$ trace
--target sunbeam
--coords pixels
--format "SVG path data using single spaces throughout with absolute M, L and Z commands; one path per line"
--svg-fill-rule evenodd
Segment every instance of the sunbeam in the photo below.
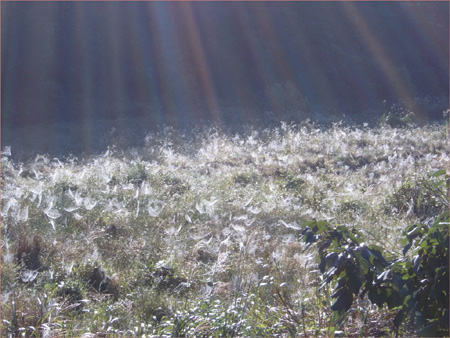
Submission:
M 212 118 L 214 122 L 220 123 L 220 112 L 214 87 L 214 83 L 211 76 L 210 66 L 205 53 L 204 46 L 200 32 L 198 28 L 198 24 L 194 14 L 192 4 L 188 2 L 184 2 L 180 4 L 182 14 L 185 18 L 185 22 L 187 31 L 187 37 L 191 44 L 191 48 L 193 52 L 196 63 L 195 66 L 198 70 L 200 75 L 201 86 L 205 94 L 205 98 L 208 110 L 210 111 Z
M 2 127 L 2 142 L 23 144 L 22 149 L 42 147 L 42 151 L 96 152 L 108 145 L 111 130 L 118 130 L 124 143 L 138 144 L 148 131 L 160 130 L 167 125 L 186 131 L 205 124 L 236 131 L 250 125 L 276 125 L 283 121 L 299 122 L 308 118 L 326 123 L 341 120 L 374 122 L 392 106 L 413 111 L 420 121 L 437 120 L 448 105 L 448 3 L 402 2 L 172 2 L 2 2 Z M 37 144 L 35 135 L 43 135 Z
M 406 86 L 397 69 L 391 60 L 392 59 L 374 33 L 368 25 L 365 19 L 354 4 L 350 2 L 341 2 L 349 19 L 355 26 L 355 29 L 360 32 L 366 42 L 367 46 L 371 53 L 376 59 L 380 67 L 384 74 L 384 78 L 387 80 L 387 84 L 392 92 L 396 93 L 400 99 L 408 104 L 413 103 L 413 94 Z

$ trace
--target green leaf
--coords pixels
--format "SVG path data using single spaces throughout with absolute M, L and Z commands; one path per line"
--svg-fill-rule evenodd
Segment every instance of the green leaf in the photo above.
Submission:
M 400 325 L 403 320 L 404 316 L 404 312 L 401 310 L 400 310 L 395 317 L 393 321 L 394 326 L 398 329 Z
M 351 271 L 347 271 L 348 279 L 347 285 L 348 285 L 353 293 L 353 294 L 358 295 L 360 289 L 363 283 L 363 282 L 359 276 L 357 274 L 355 270 L 349 270 Z
M 307 221 L 302 224 L 304 228 L 305 227 L 311 227 L 311 226 L 316 224 L 316 221 L 314 220 L 309 220 L 311 221 Z
M 316 224 L 315 224 L 318 228 L 319 232 L 321 232 L 325 230 L 330 227 L 330 223 L 326 221 L 322 221 L 324 220 L 316 222 Z
M 383 305 L 386 301 L 386 292 L 384 288 L 380 287 L 373 287 L 369 289 L 369 291 L 368 296 L 371 302 L 376 304 L 378 307 L 382 307 Z
M 418 331 L 418 336 L 421 337 L 435 337 L 437 336 L 438 326 L 439 323 L 436 321 L 429 325 Z
M 418 225 L 414 225 L 411 229 L 409 228 L 407 228 L 407 236 L 410 238 L 415 238 L 419 233 L 421 229 Z
M 417 255 L 413 257 L 412 262 L 414 266 L 414 271 L 415 273 L 419 273 L 420 269 L 420 265 L 422 261 L 422 258 L 418 255 Z
M 411 247 L 412 245 L 411 241 L 409 244 L 408 242 L 408 244 L 404 246 L 403 251 L 403 255 L 405 255 Z
M 393 290 L 389 290 L 388 289 L 387 294 L 386 302 L 389 308 L 394 308 L 402 304 L 403 299 L 399 293 Z
M 438 177 L 446 174 L 448 172 L 444 169 L 437 171 L 430 176 L 432 177 Z
M 384 282 L 385 282 L 391 279 L 392 275 L 392 271 L 389 269 L 385 271 L 377 277 L 377 281 Z
M 366 258 L 364 258 L 362 252 L 360 251 L 355 251 L 354 253 L 357 258 L 359 264 L 362 271 L 365 275 L 368 274 L 371 266 Z M 366 249 L 368 252 L 367 248 L 363 248 L 361 249 Z
M 403 306 L 407 307 L 411 306 L 412 299 L 412 295 L 408 295 L 404 298 L 403 302 Z
M 440 181 L 436 183 L 433 185 L 433 188 L 437 188 L 445 183 L 444 181 Z
M 354 242 L 352 243 L 359 244 L 363 241 L 362 240 L 358 238 L 353 234 L 349 232 L 348 231 L 347 236 Z
M 349 310 L 353 302 L 353 294 L 350 289 L 346 288 L 342 288 L 339 290 L 333 296 L 338 299 L 332 304 L 331 308 L 332 310 L 337 312 L 341 315 L 347 311 L 348 310 Z

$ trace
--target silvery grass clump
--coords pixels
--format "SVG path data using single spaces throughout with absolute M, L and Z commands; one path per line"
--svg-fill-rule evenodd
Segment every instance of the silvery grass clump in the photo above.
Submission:
M 326 305 L 329 299 L 328 291 L 316 288 L 320 282 L 315 266 L 315 254 L 298 241 L 303 222 L 312 219 L 323 219 L 364 229 L 369 241 L 380 243 L 389 250 L 398 251 L 401 231 L 414 222 L 431 222 L 446 206 L 436 193 L 429 194 L 429 173 L 449 167 L 448 126 L 437 125 L 415 128 L 358 128 L 337 124 L 324 130 L 309 122 L 298 126 L 285 124 L 279 128 L 249 131 L 244 135 L 228 135 L 217 130 L 205 131 L 189 139 L 169 129 L 148 136 L 144 147 L 122 150 L 112 146 L 101 155 L 85 159 L 69 158 L 63 161 L 42 155 L 27 163 L 16 163 L 10 159 L 11 149 L 5 148 L 2 154 L 2 223 L 2 334 L 6 336 L 53 335 L 229 335 L 316 335 L 331 334 Z

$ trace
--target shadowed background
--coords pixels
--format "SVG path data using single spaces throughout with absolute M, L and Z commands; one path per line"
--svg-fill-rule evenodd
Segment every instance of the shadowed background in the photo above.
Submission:
M 319 2 L 78 2 L 2 2 L 1 29 L 2 38 L 1 95 L 2 146 L 12 146 L 13 155 L 24 156 L 39 152 L 62 156 L 69 153 L 89 153 L 103 150 L 117 134 L 130 145 L 140 145 L 147 131 L 158 130 L 165 124 L 187 131 L 200 123 L 213 124 L 229 130 L 240 131 L 244 125 L 272 126 L 283 120 L 299 121 L 309 118 L 325 122 L 343 119 L 350 121 L 373 121 L 394 104 L 415 111 L 417 121 L 424 122 L 439 119 L 448 107 L 449 77 L 449 2 Z

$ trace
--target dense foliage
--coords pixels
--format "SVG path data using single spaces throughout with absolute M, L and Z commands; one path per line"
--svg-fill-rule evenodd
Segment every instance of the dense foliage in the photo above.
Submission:
M 443 170 L 449 166 L 448 125 L 394 128 L 385 123 L 378 128 L 350 127 L 338 124 L 326 129 L 306 123 L 267 130 L 251 130 L 241 135 L 227 135 L 216 130 L 200 133 L 192 140 L 168 129 L 160 134 L 149 134 L 142 148 L 122 149 L 111 146 L 103 155 L 84 159 L 71 157 L 63 161 L 39 154 L 33 161 L 18 164 L 9 157 L 15 149 L 3 148 L 1 162 L 1 232 L 2 236 L 1 287 L 2 337 L 31 336 L 179 336 L 376 336 L 446 334 L 449 326 L 442 321 L 448 311 L 448 284 L 443 283 L 448 277 L 448 213 L 448 190 Z M 300 240 L 301 232 L 308 243 L 316 242 L 319 251 Z M 440 176 L 427 176 L 439 170 Z
M 391 309 L 399 310 L 393 321 L 397 330 L 404 318 L 408 316 L 420 336 L 448 336 L 449 332 L 449 213 L 448 209 L 430 225 L 416 224 L 407 227 L 404 232 L 404 243 L 403 256 L 410 251 L 412 257 L 400 257 L 377 245 L 365 243 L 363 233 L 354 228 L 350 229 L 345 226 L 333 226 L 325 221 L 312 221 L 305 223 L 306 229 L 303 230 L 303 238 L 307 244 L 317 243 L 320 260 L 319 268 L 324 275 L 324 283 L 334 283 L 334 292 L 332 296 L 335 300 L 331 307 L 341 321 L 353 305 L 354 295 L 363 298 L 366 294 L 371 302 L 381 307 L 385 304 Z M 438 171 L 436 175 L 446 175 L 445 179 L 436 185 L 446 182 L 448 192 L 449 177 L 445 171 Z

